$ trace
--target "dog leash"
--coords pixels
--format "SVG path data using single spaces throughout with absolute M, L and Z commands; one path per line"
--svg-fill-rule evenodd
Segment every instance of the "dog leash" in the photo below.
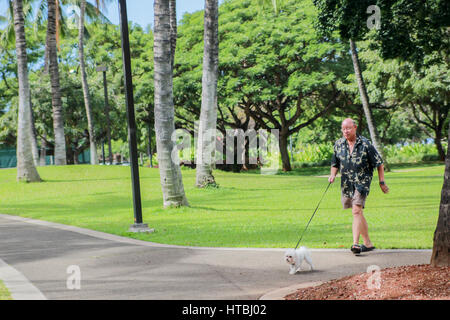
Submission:
M 314 212 L 305 228 L 295 248 L 296 249 L 297 249 L 308 227 L 314 216 L 318 209 L 320 205 L 331 184 L 331 182 L 329 182 L 329 183 L 319 202 Z

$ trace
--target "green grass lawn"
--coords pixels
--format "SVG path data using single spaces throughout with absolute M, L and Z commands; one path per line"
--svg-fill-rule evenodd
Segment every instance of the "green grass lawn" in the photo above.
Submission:
M 85 166 L 43 167 L 38 169 L 44 183 L 16 183 L 16 169 L 0 169 L 0 213 L 9 214 L 67 224 L 160 243 L 196 246 L 239 247 L 294 247 L 328 184 L 327 178 L 317 176 L 329 173 L 329 168 L 307 168 L 289 174 L 273 175 L 263 175 L 252 173 L 231 173 L 216 171 L 215 176 L 220 188 L 198 189 L 194 187 L 196 170 L 182 170 L 184 186 L 191 207 L 163 209 L 159 173 L 158 169 L 140 168 L 142 198 L 144 222 L 157 231 L 151 234 L 133 234 L 128 232 L 129 225 L 133 223 L 130 168 L 119 166 Z M 385 174 L 390 193 L 386 195 L 381 192 L 375 175 L 370 194 L 366 202 L 365 215 L 369 224 L 369 230 L 373 243 L 379 248 L 431 248 L 433 236 L 437 221 L 444 169 L 444 165 L 395 166 L 393 172 Z M 352 242 L 351 228 L 352 216 L 350 210 L 343 210 L 340 203 L 340 178 L 330 188 L 304 237 L 302 244 L 313 248 L 349 248 Z
M 9 291 L 0 279 L 0 300 L 12 300 L 12 298 Z

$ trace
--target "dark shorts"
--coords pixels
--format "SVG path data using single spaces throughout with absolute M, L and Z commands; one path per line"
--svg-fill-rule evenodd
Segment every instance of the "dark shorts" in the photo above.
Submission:
M 364 208 L 365 207 L 365 203 L 367 196 L 363 196 L 356 190 L 355 190 L 353 198 L 349 198 L 345 196 L 342 193 L 341 197 L 341 201 L 344 209 L 352 208 L 354 204 L 355 205 L 358 205 L 363 207 Z

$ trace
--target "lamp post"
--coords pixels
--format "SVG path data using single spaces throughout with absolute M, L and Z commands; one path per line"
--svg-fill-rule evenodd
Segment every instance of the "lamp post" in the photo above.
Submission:
M 129 38 L 128 22 L 126 4 L 126 0 L 119 0 L 119 8 L 121 32 L 121 39 L 123 59 L 123 64 L 125 79 L 126 105 L 127 111 L 128 133 L 131 172 L 133 197 L 134 217 L 135 224 L 131 225 L 129 231 L 134 232 L 151 232 L 155 230 L 148 228 L 148 225 L 143 223 L 142 218 L 142 210 L 140 188 L 137 149 L 136 127 L 134 105 L 132 81 L 131 63 Z
M 99 66 L 95 69 L 99 72 L 103 72 L 104 97 L 105 101 L 105 111 L 107 130 L 107 137 L 109 156 L 109 163 L 111 166 L 112 162 L 112 156 L 111 135 L 111 127 L 109 113 L 109 104 L 108 99 L 107 88 L 106 71 L 108 70 L 107 66 Z M 103 162 L 105 165 L 105 157 L 103 153 Z

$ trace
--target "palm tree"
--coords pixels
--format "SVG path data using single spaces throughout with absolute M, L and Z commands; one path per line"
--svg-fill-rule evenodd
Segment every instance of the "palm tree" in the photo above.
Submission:
M 173 68 L 175 55 L 177 38 L 177 26 L 176 5 L 176 0 L 169 0 L 170 21 L 170 36 L 171 56 L 171 63 L 172 71 L 173 73 Z
M 374 146 L 380 154 L 384 162 L 384 167 L 386 171 L 390 171 L 383 149 L 383 147 L 379 140 L 378 135 L 377 129 L 372 116 L 372 112 L 370 107 L 369 100 L 365 84 L 362 74 L 358 55 L 355 43 L 351 38 L 350 41 L 350 45 L 351 53 L 354 69 L 355 74 L 358 86 L 365 116 L 372 142 Z
M 8 6 L 6 16 L 0 16 L 0 23 L 4 24 L 5 26 L 0 35 L 0 49 L 8 47 L 11 44 L 15 43 L 14 16 L 13 0 L 6 0 L 7 6 Z M 31 147 L 35 166 L 39 166 L 38 155 L 38 149 L 32 109 L 33 109 L 31 102 L 31 95 L 29 95 L 30 99 L 31 117 L 31 122 L 29 123 L 31 127 Z M 24 21 L 31 21 L 33 12 L 31 3 L 34 1 L 27 0 L 23 0 L 22 3 L 22 14 Z
M 67 165 L 66 154 L 66 149 L 64 129 L 64 118 L 62 106 L 60 83 L 57 52 L 57 8 L 60 0 L 48 0 L 47 3 L 48 10 L 47 23 L 47 42 L 49 65 L 49 70 L 51 86 L 53 119 L 54 139 L 54 151 L 55 165 Z
M 204 35 L 203 77 L 202 78 L 202 99 L 198 138 L 196 176 L 196 183 L 197 187 L 204 187 L 208 185 L 216 185 L 215 179 L 212 173 L 215 163 L 215 157 L 217 114 L 217 92 L 218 70 L 219 43 L 218 34 L 218 0 L 205 0 Z
M 97 150 L 94 131 L 92 111 L 90 100 L 89 89 L 87 78 L 85 61 L 84 50 L 84 36 L 85 24 L 86 0 L 81 0 L 80 3 L 79 31 L 79 36 L 78 40 L 80 65 L 82 85 L 87 118 L 90 146 L 90 161 L 92 165 L 98 164 Z
M 172 136 L 175 131 L 174 118 L 173 89 L 173 85 L 171 57 L 173 53 L 171 47 L 170 13 L 169 0 L 155 0 L 154 5 L 154 84 L 155 90 L 154 94 L 155 98 L 154 108 L 155 118 L 155 127 L 160 177 L 163 194 L 164 207 L 173 206 L 185 206 L 189 205 L 185 195 L 182 179 L 178 156 L 177 152 L 173 152 L 175 145 L 172 140 Z M 172 160 L 172 152 L 174 155 Z
M 87 119 L 90 144 L 90 152 L 91 164 L 98 164 L 97 149 L 95 140 L 95 136 L 90 98 L 86 72 L 86 67 L 84 55 L 85 18 L 86 16 L 92 20 L 99 19 L 105 22 L 110 23 L 108 19 L 99 11 L 100 3 L 104 5 L 105 1 L 96 0 L 96 6 L 86 2 L 86 0 L 55 0 L 56 12 L 56 42 L 59 43 L 60 34 L 64 34 L 65 26 L 67 21 L 63 19 L 62 11 L 61 9 L 64 4 L 77 5 L 80 10 L 80 15 L 78 23 L 79 39 L 79 53 L 81 72 L 81 76 L 84 99 Z M 41 1 L 37 14 L 36 25 L 42 24 L 43 20 L 44 12 L 46 1 Z M 49 44 L 47 40 L 45 64 L 46 65 L 45 69 L 47 70 L 47 61 L 49 57 Z
M 23 4 L 22 0 L 16 0 L 13 2 L 14 12 L 14 28 L 16 39 L 16 46 L 18 70 L 19 94 L 18 122 L 17 141 L 17 181 L 37 182 L 42 181 L 36 169 L 33 157 L 31 139 L 32 135 L 31 130 L 32 129 L 31 122 L 30 89 L 28 76 L 26 44 L 25 29 L 25 23 L 23 9 Z

